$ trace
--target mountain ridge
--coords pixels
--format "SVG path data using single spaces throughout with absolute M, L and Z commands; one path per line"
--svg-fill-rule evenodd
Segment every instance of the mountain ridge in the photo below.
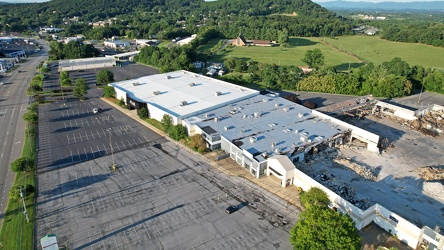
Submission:
M 350 10 L 354 9 L 371 10 L 432 10 L 437 11 L 441 10 L 444 11 L 444 1 L 426 1 L 404 2 L 380 2 L 376 3 L 372 2 L 364 2 L 342 1 L 331 1 L 327 2 L 315 2 L 325 8 L 330 9 L 341 9 Z

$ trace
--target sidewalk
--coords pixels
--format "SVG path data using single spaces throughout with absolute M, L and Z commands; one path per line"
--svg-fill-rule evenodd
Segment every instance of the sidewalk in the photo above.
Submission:
M 256 178 L 230 158 L 228 158 L 218 161 L 214 160 L 217 155 L 214 151 L 203 155 L 193 151 L 187 147 L 171 139 L 162 131 L 148 123 L 138 117 L 136 110 L 131 110 L 125 109 L 114 103 L 106 98 L 100 98 L 121 112 L 133 119 L 162 136 L 163 136 L 172 142 L 208 163 L 215 168 L 227 175 L 241 177 L 263 188 L 279 197 L 285 201 L 301 209 L 302 207 L 299 197 L 299 193 L 296 186 L 292 185 L 282 188 L 278 179 L 271 176 L 264 176 L 258 179 Z

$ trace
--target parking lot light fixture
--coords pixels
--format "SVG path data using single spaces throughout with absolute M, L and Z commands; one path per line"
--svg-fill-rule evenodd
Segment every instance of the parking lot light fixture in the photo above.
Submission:
M 109 133 L 110 140 L 110 144 L 112 156 L 112 165 L 111 167 L 113 171 L 116 171 L 116 168 L 114 159 L 113 150 L 112 141 L 112 137 L 111 128 L 108 128 L 107 130 Z

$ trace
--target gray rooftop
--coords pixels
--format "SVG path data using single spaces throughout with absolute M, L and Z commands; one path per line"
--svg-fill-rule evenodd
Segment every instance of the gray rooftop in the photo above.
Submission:
M 188 121 L 191 124 L 195 123 L 200 127 L 210 127 L 241 148 L 254 155 L 259 162 L 265 160 L 260 154 L 266 151 L 269 157 L 274 154 L 287 154 L 294 151 L 298 147 L 319 143 L 340 133 L 345 133 L 348 129 L 335 123 L 330 120 L 320 118 L 313 114 L 311 110 L 305 107 L 292 102 L 273 94 L 260 95 L 222 107 L 205 114 L 190 118 Z

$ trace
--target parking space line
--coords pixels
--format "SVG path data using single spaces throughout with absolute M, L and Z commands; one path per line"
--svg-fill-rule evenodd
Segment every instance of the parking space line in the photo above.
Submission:
M 99 140 L 101 137 L 100 132 L 96 129 L 97 132 L 99 136 Z
M 84 148 L 84 152 L 87 160 L 88 159 L 89 159 L 88 155 L 86 151 L 86 148 Z
M 133 140 L 135 144 L 136 146 L 137 144 L 137 143 L 133 137 Z
M 102 131 L 104 134 L 106 138 L 107 136 L 107 135 L 102 127 Z
M 73 127 L 71 119 L 70 122 L 70 129 L 74 128 Z
M 101 157 L 101 155 L 100 150 L 98 144 L 97 147 L 97 153 L 98 151 Z
M 106 152 L 106 154 L 108 154 L 107 150 L 105 146 L 106 145 L 103 145 Z
M 115 242 L 116 248 L 116 249 L 120 249 L 119 248 L 116 241 L 115 236 L 115 234 L 113 234 L 114 244 Z M 111 229 L 111 233 L 113 231 L 113 227 L 112 229 L 111 225 L 109 225 Z
M 95 138 L 93 132 L 91 130 L 91 134 L 93 138 L 94 141 Z
M 73 134 L 73 137 L 75 141 L 75 143 L 77 143 L 75 134 Z
M 132 226 L 133 229 L 138 239 L 140 245 L 141 244 L 142 244 L 137 232 L 135 229 L 135 226 Z M 132 221 L 131 217 L 129 217 L 131 224 L 132 225 L 134 225 L 133 220 Z
M 67 129 L 66 122 L 64 122 L 65 131 Z
M 95 125 L 94 120 L 92 117 L 91 120 L 93 124 L 93 127 Z
M 85 120 L 85 121 L 87 124 L 87 126 L 90 126 L 88 120 Z
M 131 142 L 130 144 L 129 140 L 126 141 L 129 143 L 129 147 L 132 147 Z
M 82 143 L 83 141 L 82 137 L 79 131 L 79 136 Z
M 140 138 L 139 136 L 138 138 L 141 144 L 143 144 L 143 142 Z
M 83 119 L 79 120 L 81 121 L 82 127 L 84 127 L 83 123 Z
M 145 223 L 142 223 L 143 226 L 145 230 L 148 235 L 150 240 L 151 240 L 151 237 L 149 232 L 145 225 Z M 140 221 L 144 220 L 143 219 L 141 215 L 139 215 L 140 217 Z
M 85 133 L 87 140 L 89 140 L 86 130 Z
M 77 112 L 77 116 L 80 116 L 79 111 L 78 109 Z
M 77 120 L 74 122 L 76 123 L 76 127 L 80 127 L 79 126 L 77 122 Z
M 95 158 L 95 154 L 92 148 L 93 147 L 90 147 L 91 151 L 93 154 L 93 158 Z
M 115 143 L 116 145 L 119 151 L 120 151 L 120 147 L 118 145 L 116 141 Z
M 96 116 L 96 120 L 99 125 L 100 123 L 100 122 L 98 118 Z
M 71 157 L 72 162 L 74 162 L 74 157 L 73 159 L 72 151 L 70 151 Z
M 68 144 L 70 144 L 70 140 L 68 134 L 67 136 Z
M 79 150 L 77 148 L 78 158 L 79 156 L 79 161 L 81 161 L 81 158 Z

